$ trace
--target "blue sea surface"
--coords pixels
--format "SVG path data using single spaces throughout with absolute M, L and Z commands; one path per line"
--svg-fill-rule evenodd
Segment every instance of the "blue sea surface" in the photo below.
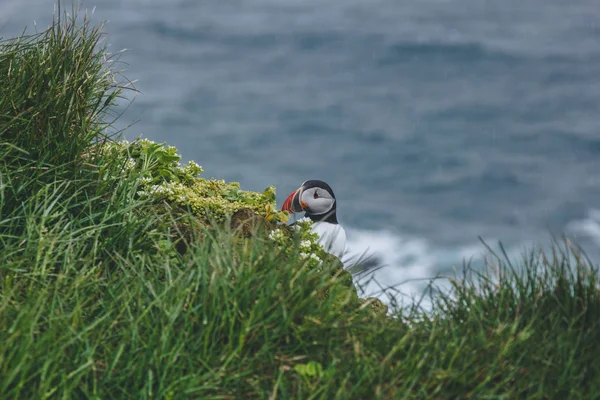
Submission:
M 122 117 L 120 126 L 139 121 L 124 134 L 129 139 L 142 136 L 178 147 L 185 161 L 194 159 L 205 168 L 205 175 L 240 182 L 243 188 L 260 191 L 269 185 L 277 185 L 279 203 L 306 179 L 323 179 L 333 187 L 338 201 L 338 219 L 347 230 L 353 251 L 373 250 L 390 266 L 378 273 L 384 284 L 447 273 L 466 257 L 477 256 L 483 251 L 478 235 L 491 244 L 500 239 L 514 255 L 536 243 L 548 245 L 551 235 L 569 234 L 592 255 L 600 256 L 600 159 L 600 9 L 597 0 L 511 0 L 497 1 L 475 0 L 328 0 L 108 0 L 82 2 L 96 21 L 108 20 L 106 39 L 113 53 L 127 48 L 118 65 L 141 92 Z M 44 30 L 52 20 L 53 0 L 3 0 L 0 4 L 0 37 L 17 36 L 24 28 Z M 406 290 L 413 293 L 421 286 L 411 283 Z

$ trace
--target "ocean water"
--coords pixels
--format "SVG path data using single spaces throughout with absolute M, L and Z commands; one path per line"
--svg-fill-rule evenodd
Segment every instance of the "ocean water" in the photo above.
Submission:
M 430 276 L 449 274 L 466 259 L 479 259 L 484 250 L 478 236 L 493 245 L 499 240 L 515 255 L 534 245 L 548 245 L 552 235 L 568 234 L 593 257 L 600 257 L 600 9 L 596 0 L 509 0 L 499 1 L 477 0 L 333 0 L 326 2 L 311 0 L 87 0 L 82 3 L 97 21 L 108 20 L 106 38 L 112 52 L 128 49 L 120 58 L 126 75 L 141 92 L 121 118 L 121 126 L 137 121 L 125 134 L 129 140 L 140 135 L 177 146 L 185 160 L 195 160 L 205 168 L 205 175 L 239 181 L 244 189 L 258 190 L 276 184 L 279 204 L 306 179 L 323 179 L 333 187 L 338 201 L 338 218 L 347 231 L 352 252 L 376 252 L 386 267 L 376 273 L 381 285 L 401 284 L 402 293 L 418 294 Z M 53 12 L 53 0 L 1 0 L 0 5 L 0 37 L 16 36 L 27 26 L 29 30 L 47 28 Z

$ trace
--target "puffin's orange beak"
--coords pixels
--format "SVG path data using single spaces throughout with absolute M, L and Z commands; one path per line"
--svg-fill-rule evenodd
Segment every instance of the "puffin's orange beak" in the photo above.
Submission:
M 303 211 L 307 207 L 306 203 L 301 201 L 302 189 L 303 188 L 299 188 L 288 196 L 283 205 L 281 210 L 292 214 L 294 213 Z

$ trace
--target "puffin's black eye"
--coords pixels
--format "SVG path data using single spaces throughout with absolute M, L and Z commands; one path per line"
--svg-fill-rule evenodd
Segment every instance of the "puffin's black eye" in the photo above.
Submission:
M 314 199 L 320 198 L 319 197 L 319 196 L 316 190 L 314 193 L 314 197 L 313 195 Z

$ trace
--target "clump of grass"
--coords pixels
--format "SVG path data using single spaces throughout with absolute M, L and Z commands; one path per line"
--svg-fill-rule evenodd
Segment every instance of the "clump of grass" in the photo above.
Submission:
M 474 270 L 466 265 L 459 279 L 451 279 L 452 290 L 435 298 L 434 315 L 427 324 L 431 327 L 446 332 L 445 338 L 435 346 L 441 354 L 453 355 L 454 360 L 440 369 L 440 374 L 447 387 L 457 393 L 467 393 L 479 398 L 483 395 L 511 398 L 593 398 L 600 388 L 600 342 L 596 339 L 600 331 L 600 281 L 597 268 L 567 238 L 562 242 L 555 242 L 549 251 L 540 249 L 525 252 L 519 263 L 515 265 L 504 252 L 500 256 L 488 247 L 489 255 L 483 271 Z M 457 361 L 463 365 L 462 370 L 453 367 Z
M 257 237 L 241 241 L 230 231 L 204 228 L 195 234 L 205 239 L 189 245 L 185 254 L 174 251 L 170 232 L 154 232 L 154 245 L 142 251 L 117 246 L 103 233 L 109 228 L 126 242 L 144 234 L 142 222 L 133 224 L 141 229 L 131 232 L 128 222 L 110 227 L 112 221 L 124 221 L 140 203 L 106 209 L 108 220 L 82 230 L 71 226 L 63 211 L 76 197 L 62 197 L 60 189 L 49 186 L 45 196 L 34 197 L 24 208 L 21 219 L 2 220 L 3 229 L 29 220 L 25 234 L 15 237 L 0 235 L 0 392 L 3 398 L 71 397 L 262 398 L 466 398 L 592 398 L 599 388 L 599 300 L 597 271 L 568 247 L 556 258 L 544 258 L 540 252 L 513 269 L 506 260 L 496 260 L 496 267 L 483 274 L 466 268 L 462 277 L 453 280 L 453 292 L 440 294 L 430 314 L 417 311 L 392 319 L 356 306 L 351 295 L 336 282 L 342 277 L 298 265 L 301 246 L 294 247 L 290 259 L 282 260 L 267 241 Z M 502 279 L 495 279 L 495 268 L 502 270 Z M 51 225 L 45 215 L 55 216 Z M 151 215 L 142 221 L 151 225 Z
M 26 151 L 29 159 L 41 167 L 63 164 L 70 160 L 76 168 L 82 154 L 92 142 L 102 137 L 106 127 L 105 118 L 124 88 L 116 81 L 116 73 L 107 68 L 111 60 L 101 44 L 101 26 L 92 26 L 86 20 L 80 25 L 76 23 L 76 16 L 65 15 L 61 21 L 59 13 L 50 28 L 41 33 L 17 38 L 2 42 L 0 54 L 0 138 Z
M 104 397 L 118 395 L 179 398 L 188 395 L 204 398 L 226 394 L 260 398 L 274 390 L 307 395 L 322 377 L 307 377 L 308 381 L 293 371 L 294 366 L 312 361 L 325 367 L 324 373 L 331 376 L 340 360 L 329 366 L 330 354 L 348 351 L 354 337 L 372 329 L 377 322 L 382 330 L 384 317 L 352 307 L 352 297 L 338 290 L 326 301 L 317 293 L 337 288 L 336 277 L 280 260 L 268 245 L 261 241 L 237 242 L 231 232 L 213 232 L 184 256 L 169 250 L 169 246 L 157 246 L 157 251 L 140 254 L 114 254 L 111 269 L 106 269 L 102 258 L 80 252 L 76 233 L 56 229 L 46 233 L 42 239 L 63 253 L 38 245 L 42 257 L 20 257 L 2 270 L 2 308 L 0 358 L 2 363 L 0 391 L 4 398 L 30 398 L 44 394 Z M 338 376 L 327 383 L 329 392 L 339 390 L 334 385 L 342 377 Z M 47 265 L 62 265 L 59 271 Z M 275 389 L 277 378 L 283 380 Z
M 516 265 L 492 252 L 483 272 L 465 265 L 461 275 L 451 279 L 451 292 L 438 292 L 428 313 L 414 307 L 390 316 L 372 311 L 368 302 L 359 301 L 334 260 L 323 258 L 316 268 L 301 256 L 313 245 L 305 240 L 286 240 L 281 231 L 257 231 L 243 239 L 223 220 L 198 223 L 198 210 L 175 210 L 170 200 L 138 195 L 139 190 L 165 182 L 159 176 L 195 182 L 176 166 L 131 161 L 130 154 L 103 151 L 105 100 L 110 99 L 106 65 L 100 65 L 90 80 L 73 80 L 78 72 L 62 78 L 45 70 L 76 71 L 80 60 L 104 60 L 97 53 L 82 56 L 97 46 L 100 30 L 66 25 L 32 37 L 18 38 L 0 47 L 0 69 L 21 59 L 19 79 L 4 80 L 0 94 L 0 399 L 45 398 L 123 398 L 366 399 L 492 398 L 589 399 L 600 393 L 600 281 L 597 268 L 568 242 L 554 245 L 552 252 L 532 251 Z M 225 195 L 236 201 L 240 195 L 236 190 Z M 63 44 L 71 51 L 58 51 Z M 177 250 L 182 241 L 186 251 Z

